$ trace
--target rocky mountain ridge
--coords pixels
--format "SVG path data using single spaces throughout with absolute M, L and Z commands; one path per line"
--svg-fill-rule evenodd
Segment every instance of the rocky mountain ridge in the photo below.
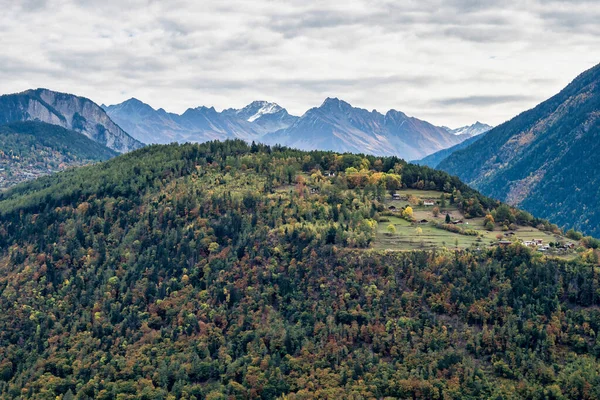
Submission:
M 385 115 L 354 107 L 338 98 L 327 98 L 320 107 L 312 108 L 300 117 L 294 116 L 278 104 L 266 101 L 255 101 L 240 109 L 229 108 L 219 112 L 213 107 L 203 107 L 190 108 L 182 114 L 169 113 L 161 109 L 157 110 L 134 98 L 119 104 L 104 107 L 110 117 L 139 140 L 147 143 L 198 142 L 239 138 L 248 141 L 257 141 L 269 144 L 280 144 L 307 150 L 315 149 L 352 152 L 365 152 L 377 155 L 394 155 L 408 159 L 419 158 L 459 143 L 477 133 L 487 125 L 478 123 L 468 127 L 461 128 L 464 134 L 433 125 L 395 110 L 388 111 Z
M 89 138 L 118 152 L 123 153 L 139 148 L 144 145 L 130 136 L 115 123 L 111 119 L 102 108 L 92 101 L 86 98 L 64 93 L 57 92 L 46 89 L 35 89 L 19 93 L 0 96 L 0 124 L 22 121 L 38 121 L 60 126 L 66 129 L 82 133 Z

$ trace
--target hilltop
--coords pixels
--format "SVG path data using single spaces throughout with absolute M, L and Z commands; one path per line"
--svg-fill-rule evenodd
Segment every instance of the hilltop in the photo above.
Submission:
M 219 143 L 149 146 L 99 164 L 68 170 L 19 185 L 0 194 L 0 323 L 0 397 L 41 399 L 228 398 L 534 398 L 594 399 L 600 396 L 599 352 L 600 306 L 597 241 L 570 231 L 567 239 L 555 225 L 486 197 L 446 173 L 393 158 L 315 151 L 307 152 L 235 141 Z M 554 243 L 576 245 L 568 254 L 548 254 L 518 242 L 532 235 Z

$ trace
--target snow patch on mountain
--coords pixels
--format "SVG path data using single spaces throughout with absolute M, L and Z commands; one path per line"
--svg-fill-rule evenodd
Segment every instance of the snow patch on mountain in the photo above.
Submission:
M 285 110 L 277 104 L 266 101 L 253 101 L 253 102 L 244 107 L 240 109 L 227 109 L 223 111 L 223 114 L 230 115 L 234 115 L 249 122 L 254 122 L 260 118 L 267 115 L 276 114 L 281 112 Z
M 493 127 L 487 124 L 478 121 L 474 124 L 454 129 L 449 128 L 444 126 L 443 128 L 447 130 L 450 133 L 458 136 L 461 135 L 467 135 L 470 137 L 476 136 L 486 132 L 493 128 Z
M 247 121 L 252 122 L 265 115 L 271 114 L 275 114 L 283 109 L 278 105 L 274 103 L 272 103 L 264 102 L 260 108 L 252 115 L 248 118 L 247 117 Z

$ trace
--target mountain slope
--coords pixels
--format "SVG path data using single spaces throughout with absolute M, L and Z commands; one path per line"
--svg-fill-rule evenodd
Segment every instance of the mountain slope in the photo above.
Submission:
M 150 106 L 134 98 L 119 104 L 103 107 L 109 116 L 120 126 L 132 135 L 136 139 L 145 143 L 168 143 L 172 141 L 180 140 L 186 132 L 175 122 L 176 115 L 170 114 L 161 109 L 156 111 Z
M 493 129 L 487 133 L 484 140 L 478 141 L 464 150 L 458 151 L 440 163 L 439 168 L 459 176 L 486 194 L 520 206 L 542 217 L 550 218 L 562 226 L 573 227 L 591 234 L 600 234 L 600 209 L 597 205 L 597 200 L 600 196 L 600 164 L 597 157 L 600 143 L 600 65 L 583 73 L 559 93 L 536 107 Z
M 419 158 L 459 143 L 466 138 L 449 133 L 445 129 L 406 115 L 392 109 L 384 115 L 376 112 L 353 107 L 349 104 L 336 98 L 327 98 L 320 107 L 311 109 L 288 128 L 264 136 L 261 141 L 271 144 L 280 144 L 305 150 L 321 149 L 342 152 L 366 153 L 378 155 L 394 155 L 407 159 Z
M 45 89 L 36 89 L 14 94 L 0 96 L 0 124 L 22 121 L 41 121 L 79 132 L 91 139 L 109 148 L 122 153 L 142 147 L 142 143 L 132 138 L 108 117 L 104 110 L 89 99 L 68 94 L 56 92 Z
M 480 195 L 449 174 L 387 158 L 298 151 L 230 141 L 222 143 L 150 146 L 97 165 L 65 171 L 27 183 L 0 194 L 0 344 L 0 397 L 27 399 L 307 399 L 312 398 L 485 399 L 522 398 L 591 399 L 600 398 L 600 364 L 598 355 L 600 321 L 597 271 L 582 258 L 568 262 L 537 255 L 519 245 L 488 249 L 399 252 L 369 249 L 379 222 L 410 227 L 410 223 L 391 214 L 383 204 L 390 197 L 386 189 L 400 186 L 444 190 L 455 208 L 477 204 L 477 215 L 493 211 L 498 220 L 522 215 Z M 367 179 L 361 183 L 345 170 L 371 164 L 403 174 L 361 170 Z M 317 173 L 323 170 L 336 172 L 333 178 Z
M 179 118 L 178 122 L 192 133 L 190 137 L 191 141 L 198 142 L 204 142 L 212 140 L 240 139 L 250 141 L 257 139 L 261 134 L 260 130 L 250 122 L 235 116 L 230 116 L 216 111 L 214 107 L 205 107 L 204 106 L 186 110 Z
M 441 150 L 426 157 L 420 160 L 412 161 L 415 163 L 420 165 L 424 165 L 428 166 L 432 168 L 436 168 L 441 162 L 455 152 L 462 149 L 466 148 L 477 141 L 481 139 L 485 136 L 485 132 L 475 136 L 473 136 L 456 145 L 446 149 Z
M 0 188 L 6 188 L 23 181 L 65 169 L 69 167 L 82 165 L 97 161 L 103 161 L 116 156 L 116 152 L 90 139 L 78 132 L 70 131 L 58 126 L 39 122 L 17 122 L 0 126 Z

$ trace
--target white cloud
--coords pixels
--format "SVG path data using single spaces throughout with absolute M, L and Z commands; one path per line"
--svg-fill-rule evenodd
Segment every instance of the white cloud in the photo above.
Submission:
M 108 105 L 134 96 L 156 107 L 178 112 L 196 105 L 213 105 L 217 108 L 240 107 L 256 99 L 274 100 L 299 115 L 328 96 L 340 97 L 356 106 L 383 111 L 394 108 L 438 124 L 457 126 L 479 120 L 496 125 L 556 93 L 579 73 L 598 63 L 600 5 L 596 2 L 509 1 L 491 5 L 476 0 L 414 0 L 401 2 L 384 0 L 320 1 L 152 1 L 32 0 L 21 2 L 0 0 L 0 93 L 10 93 L 38 86 L 79 94 Z

